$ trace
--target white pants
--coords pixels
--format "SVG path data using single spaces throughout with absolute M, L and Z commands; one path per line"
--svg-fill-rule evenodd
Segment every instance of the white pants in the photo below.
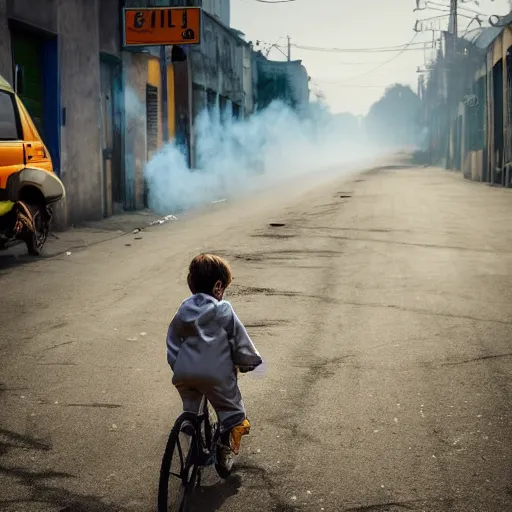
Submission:
M 182 399 L 184 411 L 198 414 L 203 396 L 205 396 L 217 413 L 223 431 L 229 431 L 236 426 L 241 425 L 246 418 L 246 412 L 236 377 L 220 386 L 205 385 L 205 383 L 193 382 L 176 382 L 175 385 Z

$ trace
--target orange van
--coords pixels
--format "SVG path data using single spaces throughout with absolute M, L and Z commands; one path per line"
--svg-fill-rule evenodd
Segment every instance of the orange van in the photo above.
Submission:
M 50 229 L 52 214 L 51 205 L 65 197 L 65 186 L 54 172 L 51 158 L 31 118 L 20 99 L 6 80 L 0 76 L 0 250 L 20 241 L 25 242 L 29 253 L 38 255 L 46 242 Z

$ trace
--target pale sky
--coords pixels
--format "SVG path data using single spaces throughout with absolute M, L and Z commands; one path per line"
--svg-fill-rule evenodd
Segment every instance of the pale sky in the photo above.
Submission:
M 278 43 L 286 53 L 286 35 L 290 36 L 294 44 L 326 48 L 359 49 L 396 46 L 408 43 L 415 34 L 413 28 L 416 20 L 446 14 L 438 11 L 413 12 L 417 0 L 301 0 L 273 5 L 252 0 L 231 0 L 231 26 L 244 32 L 248 41 L 260 40 L 269 43 Z M 378 66 L 396 56 L 399 52 L 379 53 L 333 53 L 308 51 L 292 47 L 292 59 L 301 59 L 312 78 L 311 89 L 322 90 L 333 112 L 349 111 L 355 114 L 365 114 L 373 102 L 378 100 L 387 86 L 397 82 L 411 85 L 416 92 L 418 79 L 417 66 L 425 66 L 425 51 L 405 51 L 393 61 L 373 71 Z M 459 0 L 460 6 L 479 11 L 486 15 L 509 13 L 509 0 L 467 0 L 463 3 Z M 432 40 L 432 31 L 418 34 L 414 42 L 427 42 Z M 284 56 L 274 48 L 269 55 L 271 59 L 284 60 Z M 460 16 L 459 21 L 461 33 L 470 20 Z M 449 4 L 449 0 L 431 0 L 436 4 Z M 488 16 L 481 16 L 487 25 Z M 473 15 L 461 9 L 462 14 Z M 447 17 L 441 23 L 447 24 Z M 426 0 L 421 0 L 423 6 Z

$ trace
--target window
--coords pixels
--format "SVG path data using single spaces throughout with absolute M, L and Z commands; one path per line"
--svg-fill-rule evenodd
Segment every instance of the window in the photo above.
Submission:
M 19 140 L 19 133 L 14 101 L 14 96 L 6 92 L 0 91 L 0 140 Z

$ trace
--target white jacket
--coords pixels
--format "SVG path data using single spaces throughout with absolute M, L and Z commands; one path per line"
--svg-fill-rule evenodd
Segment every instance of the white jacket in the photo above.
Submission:
M 226 301 L 217 301 L 214 297 L 204 294 L 196 294 L 185 300 L 180 306 L 169 327 L 167 338 L 167 358 L 174 374 L 173 383 L 185 383 L 213 386 L 223 386 L 226 381 L 232 379 L 236 366 L 243 372 L 251 371 L 262 364 L 262 359 L 243 325 L 235 313 L 230 303 Z

